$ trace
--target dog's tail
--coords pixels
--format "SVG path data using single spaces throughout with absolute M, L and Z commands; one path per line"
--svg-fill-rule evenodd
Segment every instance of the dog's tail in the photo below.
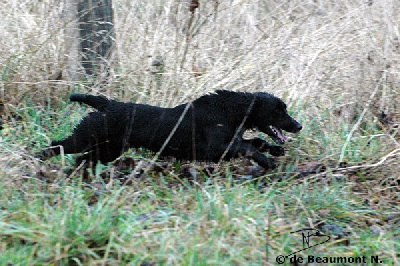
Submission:
M 69 98 L 72 101 L 83 103 L 84 103 L 97 109 L 100 111 L 104 111 L 108 105 L 110 101 L 106 98 L 101 96 L 97 96 L 82 94 L 71 94 Z

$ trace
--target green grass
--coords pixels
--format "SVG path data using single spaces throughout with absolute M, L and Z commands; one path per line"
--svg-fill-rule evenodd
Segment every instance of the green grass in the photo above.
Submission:
M 398 209 L 388 194 L 378 199 L 383 185 L 371 180 L 380 178 L 381 173 L 360 172 L 349 174 L 338 180 L 329 173 L 324 177 L 290 178 L 275 182 L 275 177 L 289 177 L 298 164 L 306 163 L 300 152 L 308 152 L 307 158 L 329 164 L 333 154 L 339 154 L 340 143 L 333 147 L 332 139 L 345 141 L 345 130 L 339 126 L 328 134 L 324 133 L 316 126 L 327 120 L 324 113 L 291 142 L 288 148 L 290 154 L 280 160 L 281 167 L 276 171 L 254 179 L 242 179 L 244 168 L 240 166 L 241 161 L 225 163 L 212 178 L 201 174 L 195 184 L 193 179 L 182 176 L 183 163 L 177 162 L 170 164 L 168 173 L 150 171 L 147 177 L 133 180 L 130 185 L 124 185 L 124 179 L 109 179 L 113 165 L 98 167 L 91 179 L 82 181 L 82 171 L 69 178 L 66 174 L 73 164 L 73 156 L 68 155 L 63 166 L 60 156 L 38 166 L 34 159 L 10 152 L 16 149 L 16 145 L 29 144 L 24 149 L 35 152 L 47 144 L 47 139 L 64 138 L 86 111 L 82 107 L 61 103 L 54 114 L 50 110 L 38 111 L 28 105 L 14 111 L 23 119 L 12 122 L 3 133 L 1 144 L 2 153 L 16 157 L 6 165 L 17 172 L 2 170 L 3 181 L 0 185 L 0 233 L 1 239 L 0 254 L 2 263 L 10 263 L 14 265 L 38 265 L 105 264 L 114 265 L 152 263 L 159 265 L 250 265 L 272 264 L 278 255 L 291 253 L 303 248 L 301 236 L 289 233 L 305 227 L 316 226 L 321 221 L 336 229 L 324 232 L 333 237 L 343 231 L 342 239 L 333 239 L 329 243 L 300 252 L 297 256 L 379 256 L 384 259 L 386 265 L 395 265 L 400 245 L 398 238 L 400 231 L 394 221 L 386 221 L 386 217 Z M 346 160 L 354 164 L 362 161 L 374 154 L 377 159 L 381 147 L 376 141 L 366 145 L 367 138 L 357 138 L 349 144 Z M 133 151 L 125 156 L 134 156 L 135 160 L 146 160 L 147 155 L 143 156 Z M 46 179 L 40 178 L 37 168 L 46 173 Z M 374 232 L 372 224 L 381 228 L 383 233 Z M 370 127 L 367 134 L 375 134 L 377 129 Z M 201 173 L 200 164 L 192 164 Z M 387 170 L 386 177 L 394 174 Z
M 400 233 L 398 227 L 384 235 L 376 235 L 364 228 L 363 221 L 380 213 L 368 208 L 358 199 L 353 196 L 346 184 L 336 183 L 329 187 L 313 187 L 308 181 L 297 184 L 272 184 L 263 194 L 253 186 L 234 185 L 227 188 L 222 183 L 206 187 L 191 186 L 179 186 L 174 189 L 167 189 L 163 186 L 140 184 L 144 187 L 139 191 L 131 187 L 116 186 L 109 188 L 104 187 L 97 189 L 78 181 L 57 186 L 53 184 L 39 184 L 33 180 L 25 183 L 23 187 L 30 188 L 29 193 L 7 187 L 1 186 L 2 202 L 8 202 L 2 207 L 1 222 L 1 231 L 3 247 L 2 261 L 22 265 L 44 265 L 58 262 L 66 266 L 74 261 L 84 263 L 136 263 L 145 261 L 160 264 L 201 265 L 241 265 L 245 264 L 260 265 L 266 258 L 265 244 L 268 236 L 270 245 L 268 252 L 270 258 L 283 254 L 288 254 L 302 248 L 301 239 L 288 233 L 309 225 L 309 219 L 321 219 L 347 229 L 351 233 L 347 238 L 350 243 L 347 247 L 340 243 L 326 245 L 330 256 L 380 255 L 387 258 L 388 264 L 400 246 L 394 235 Z M 326 250 L 315 248 L 301 254 L 326 256 Z M 150 214 L 148 220 L 140 218 L 142 214 Z M 327 214 L 320 210 L 330 210 Z

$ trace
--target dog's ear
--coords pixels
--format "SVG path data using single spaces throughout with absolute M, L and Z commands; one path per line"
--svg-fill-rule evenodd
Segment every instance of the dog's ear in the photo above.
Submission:
M 283 110 L 287 111 L 287 105 L 281 100 L 279 103 L 279 108 Z

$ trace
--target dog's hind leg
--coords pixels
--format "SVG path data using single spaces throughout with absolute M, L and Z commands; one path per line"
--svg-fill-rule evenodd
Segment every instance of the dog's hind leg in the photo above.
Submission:
M 113 161 L 121 155 L 123 154 L 126 149 L 123 148 L 122 141 L 117 141 L 113 140 L 111 141 L 107 141 L 103 143 L 97 145 L 91 146 L 91 150 L 85 154 L 76 158 L 76 166 L 79 166 L 85 159 L 86 163 L 93 162 L 93 166 L 97 165 L 97 161 L 99 161 L 104 164 L 108 163 Z
M 44 149 L 40 155 L 39 154 L 39 159 L 44 160 L 46 160 L 51 157 L 59 155 L 62 151 L 66 154 L 70 154 L 83 152 L 87 150 L 90 146 L 90 143 L 88 138 L 79 138 L 74 135 L 72 135 L 63 140 L 57 141 L 52 141 L 51 146 L 51 147 Z
M 86 117 L 82 119 L 82 120 L 75 129 L 72 135 L 62 140 L 58 141 L 52 141 L 51 145 L 52 147 L 45 149 L 39 156 L 40 159 L 45 160 L 53 156 L 59 155 L 62 149 L 65 154 L 71 154 L 84 152 L 89 150 L 93 150 L 92 146 L 101 145 L 107 141 L 109 137 L 108 134 L 109 129 L 113 125 L 108 125 L 106 116 L 100 112 L 93 112 Z

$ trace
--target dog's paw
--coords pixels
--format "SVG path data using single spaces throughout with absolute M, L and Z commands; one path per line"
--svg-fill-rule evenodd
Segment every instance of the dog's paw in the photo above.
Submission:
M 274 160 L 269 158 L 268 160 L 268 164 L 267 167 L 264 167 L 268 170 L 273 170 L 277 168 L 278 166 L 278 165 Z
M 273 146 L 271 147 L 270 148 L 269 153 L 274 156 L 282 156 L 285 154 L 285 150 L 282 147 L 278 146 Z
M 272 158 L 263 157 L 259 160 L 255 160 L 259 166 L 263 167 L 266 170 L 272 170 L 276 168 L 278 166 Z

